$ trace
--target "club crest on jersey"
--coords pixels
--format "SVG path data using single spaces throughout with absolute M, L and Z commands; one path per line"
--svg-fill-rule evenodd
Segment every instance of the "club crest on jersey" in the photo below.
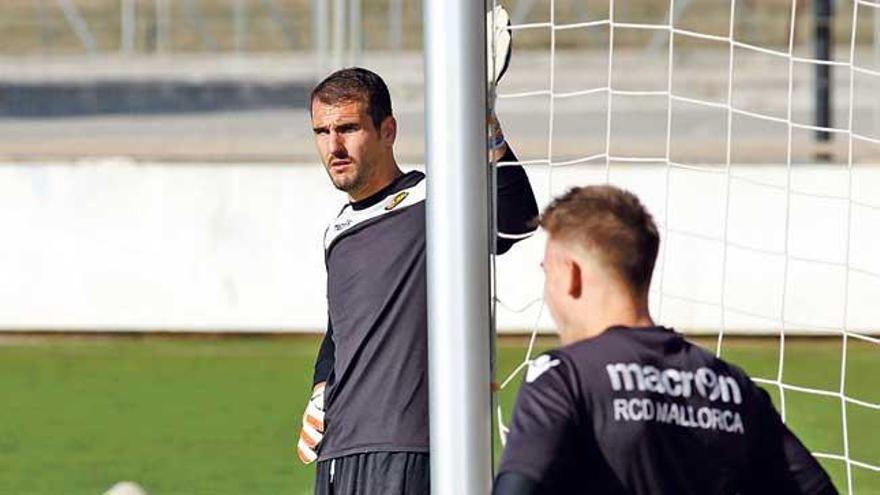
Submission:
M 552 359 L 552 357 L 548 355 L 542 355 L 529 363 L 526 375 L 526 382 L 531 383 L 538 379 L 541 375 L 550 369 L 560 364 L 559 359 Z
M 386 211 L 390 211 L 397 207 L 398 205 L 406 199 L 409 194 L 410 193 L 406 191 L 402 191 L 389 200 L 384 208 Z

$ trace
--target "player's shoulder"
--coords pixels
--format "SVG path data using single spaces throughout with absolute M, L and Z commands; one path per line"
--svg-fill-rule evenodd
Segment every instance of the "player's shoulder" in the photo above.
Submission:
M 579 378 L 574 364 L 566 354 L 559 353 L 558 349 L 548 351 L 527 362 L 525 375 L 518 394 L 517 404 L 519 409 L 531 411 L 541 411 L 550 406 L 566 409 L 579 400 L 580 393 Z
M 721 375 L 736 379 L 738 381 L 744 383 L 751 384 L 751 379 L 745 370 L 736 364 L 721 357 L 713 350 L 708 349 L 702 346 L 691 342 L 682 337 L 682 344 L 686 351 L 684 354 L 687 356 L 686 362 L 693 368 L 701 367 L 710 369 Z
M 425 174 L 419 171 L 410 171 L 397 179 L 388 186 L 367 199 L 354 203 L 347 203 L 340 209 L 338 214 L 329 224 L 324 233 L 324 242 L 325 250 L 329 250 L 336 240 L 348 234 L 393 214 L 407 209 L 412 206 L 424 203 L 426 196 Z
M 572 370 L 584 379 L 605 374 L 608 366 L 619 365 L 633 365 L 690 370 L 701 368 L 708 368 L 736 378 L 740 381 L 749 380 L 745 372 L 735 365 L 718 358 L 714 353 L 690 342 L 672 328 L 660 326 L 646 327 L 632 327 L 614 326 L 596 336 L 567 345 L 554 351 L 553 355 L 559 359 L 563 359 Z
M 425 174 L 417 170 L 413 170 L 403 174 L 385 187 L 368 198 L 355 202 L 347 202 L 341 207 L 334 220 L 344 217 L 354 216 L 359 212 L 374 211 L 393 211 L 401 204 L 403 200 L 409 198 L 417 201 L 411 201 L 407 203 L 422 201 L 426 198 L 423 192 L 426 188 Z
M 643 361 L 656 361 L 658 365 L 668 361 L 670 366 L 689 368 L 707 367 L 740 378 L 748 379 L 748 375 L 738 366 L 721 358 L 713 351 L 692 342 L 672 328 L 661 326 L 636 328 L 612 327 L 590 342 L 585 342 L 580 351 L 594 354 L 594 360 L 605 361 L 613 361 L 625 358 Z
M 632 359 L 649 352 L 661 349 L 668 350 L 676 347 L 688 345 L 681 336 L 672 329 L 660 326 L 650 327 L 634 327 L 612 326 L 598 335 L 572 343 L 558 349 L 557 354 L 564 355 L 576 363 L 594 363 L 623 358 Z
M 544 353 L 529 361 L 527 364 L 525 379 L 526 384 L 534 383 L 549 372 L 554 371 L 550 374 L 560 375 L 564 375 L 567 368 L 571 368 L 571 364 L 568 357 L 556 350 L 552 350 Z

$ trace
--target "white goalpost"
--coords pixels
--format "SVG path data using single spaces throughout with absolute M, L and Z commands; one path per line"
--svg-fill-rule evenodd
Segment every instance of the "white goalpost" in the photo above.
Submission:
M 487 127 L 485 5 L 471 0 L 424 1 L 426 98 L 427 204 L 427 245 L 431 466 L 432 493 L 472 495 L 488 493 L 492 480 L 490 343 L 489 198 L 489 175 L 486 131 Z

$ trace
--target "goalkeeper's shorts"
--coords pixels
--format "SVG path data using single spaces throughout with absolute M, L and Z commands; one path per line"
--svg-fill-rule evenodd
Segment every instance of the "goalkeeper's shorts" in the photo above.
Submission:
M 426 495 L 430 493 L 430 465 L 428 453 L 392 452 L 373 452 L 342 457 L 318 462 L 315 489 L 315 495 Z

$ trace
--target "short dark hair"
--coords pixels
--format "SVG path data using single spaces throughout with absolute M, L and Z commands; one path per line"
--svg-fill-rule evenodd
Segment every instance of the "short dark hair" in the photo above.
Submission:
M 659 247 L 659 234 L 653 218 L 634 194 L 612 185 L 576 187 L 551 202 L 537 222 L 553 238 L 579 243 L 599 255 L 603 262 L 623 279 L 635 293 L 640 294 L 648 291 Z
M 392 115 L 392 106 L 390 94 L 384 80 L 377 74 L 369 70 L 357 66 L 336 71 L 327 77 L 314 88 L 310 97 L 310 113 L 312 105 L 316 100 L 328 105 L 352 102 L 360 102 L 366 105 L 366 109 L 374 125 L 378 129 L 386 118 Z

